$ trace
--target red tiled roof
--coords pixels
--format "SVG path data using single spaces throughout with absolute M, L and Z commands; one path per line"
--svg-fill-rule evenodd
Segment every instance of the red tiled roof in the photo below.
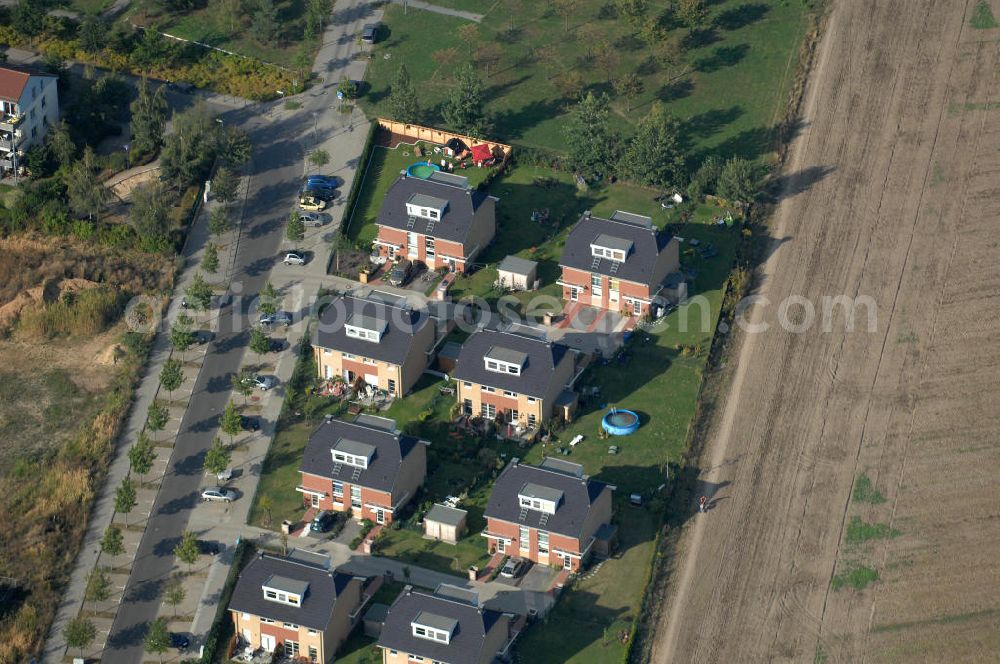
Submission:
M 21 97 L 23 91 L 30 77 L 28 72 L 6 67 L 0 68 L 0 99 L 16 103 Z
M 492 157 L 492 153 L 488 144 L 479 144 L 471 147 L 471 153 L 473 161 L 474 162 L 486 161 Z

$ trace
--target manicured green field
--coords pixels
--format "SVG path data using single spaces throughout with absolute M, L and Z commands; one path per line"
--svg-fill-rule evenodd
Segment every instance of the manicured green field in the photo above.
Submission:
M 476 60 L 476 54 L 487 42 L 500 45 L 500 59 L 490 66 L 486 82 L 489 113 L 493 116 L 494 139 L 563 151 L 562 125 L 568 108 L 577 97 L 562 84 L 568 71 L 579 75 L 584 91 L 607 92 L 613 101 L 614 116 L 627 135 L 656 99 L 684 122 L 683 134 L 693 159 L 709 153 L 758 157 L 771 151 L 773 130 L 789 91 L 809 10 L 801 0 L 723 0 L 709 4 L 708 28 L 685 39 L 686 49 L 677 63 L 663 66 L 650 58 L 650 50 L 635 27 L 601 8 L 613 5 L 602 0 L 581 0 L 567 23 L 548 2 L 523 2 L 511 12 L 512 3 L 450 0 L 455 6 L 486 14 L 474 41 L 464 42 L 457 31 L 469 21 L 413 9 L 405 16 L 401 7 L 393 5 L 385 9 L 386 38 L 377 45 L 367 76 L 372 88 L 362 103 L 371 113 L 386 113 L 384 104 L 390 83 L 400 63 L 405 62 L 414 82 L 426 124 L 441 125 L 439 107 L 451 89 L 453 72 L 459 65 Z M 637 72 L 642 80 L 642 91 L 629 101 L 615 94 L 612 82 L 626 72 Z M 661 20 L 671 36 L 687 35 L 687 30 L 671 18 Z M 611 55 L 603 58 L 594 55 L 594 46 L 606 41 Z M 663 10 L 662 3 L 651 3 L 650 17 Z M 486 64 L 479 63 L 480 74 L 486 77 Z

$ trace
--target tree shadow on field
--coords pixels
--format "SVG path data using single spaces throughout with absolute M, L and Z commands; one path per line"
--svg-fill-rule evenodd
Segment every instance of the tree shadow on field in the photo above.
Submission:
M 775 202 L 792 197 L 809 190 L 815 184 L 836 170 L 835 166 L 811 166 L 795 172 L 782 175 L 774 179 L 767 192 Z
M 503 127 L 503 134 L 508 140 L 522 138 L 526 130 L 537 125 L 541 122 L 549 119 L 562 113 L 564 102 L 560 99 L 555 100 L 537 101 L 531 102 L 515 111 L 507 111 L 497 114 L 493 119 L 494 127 Z
M 724 11 L 719 14 L 715 21 L 715 25 L 719 28 L 725 30 L 736 30 L 751 24 L 761 19 L 768 13 L 770 9 L 767 5 L 758 3 L 748 3 Z
M 682 79 L 672 81 L 660 87 L 656 93 L 657 98 L 664 103 L 668 103 L 690 96 L 694 90 L 695 86 L 693 81 L 689 76 Z
M 696 136 L 703 138 L 711 136 L 727 125 L 744 115 L 744 111 L 741 106 L 735 105 L 728 108 L 720 109 L 713 109 L 693 116 L 683 121 L 682 135 Z
M 745 58 L 750 49 L 750 45 L 745 43 L 731 46 L 723 46 L 716 48 L 710 56 L 696 60 L 694 64 L 697 70 L 706 73 L 714 72 L 725 67 L 730 67 L 736 65 Z

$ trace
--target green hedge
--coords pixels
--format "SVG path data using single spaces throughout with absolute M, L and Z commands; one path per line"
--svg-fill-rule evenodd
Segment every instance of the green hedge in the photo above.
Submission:
M 377 120 L 372 120 L 368 132 L 363 150 L 360 156 L 354 180 L 344 205 L 345 215 L 341 225 L 341 234 L 346 235 L 353 218 L 354 209 L 363 184 L 374 144 L 375 136 L 378 130 L 378 124 Z M 330 260 L 331 264 L 335 253 L 331 252 Z M 330 272 L 330 263 L 327 267 L 328 275 Z

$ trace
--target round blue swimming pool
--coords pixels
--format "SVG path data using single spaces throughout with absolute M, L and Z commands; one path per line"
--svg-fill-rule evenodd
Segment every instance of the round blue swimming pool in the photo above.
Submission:
M 619 409 L 613 409 L 606 414 L 602 420 L 602 427 L 609 435 L 623 436 L 628 435 L 636 431 L 640 424 L 639 417 L 634 411 Z
M 416 177 L 422 179 L 426 179 L 430 177 L 433 172 L 440 171 L 440 167 L 436 164 L 425 162 L 419 162 L 410 166 L 407 170 L 407 174 L 412 177 Z

